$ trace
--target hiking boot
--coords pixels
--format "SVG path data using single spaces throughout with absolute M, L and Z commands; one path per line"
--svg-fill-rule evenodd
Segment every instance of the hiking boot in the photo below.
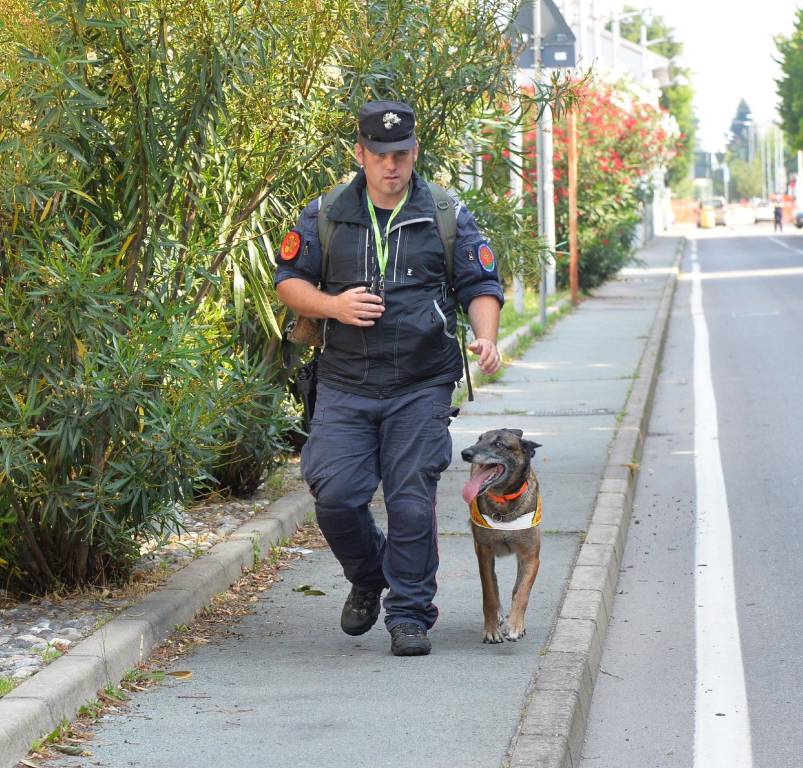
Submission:
M 376 622 L 380 611 L 380 600 L 382 588 L 363 590 L 353 586 L 344 604 L 341 615 L 341 628 L 347 635 L 356 636 L 366 633 Z
M 393 627 L 390 631 L 391 637 L 391 653 L 396 656 L 409 656 L 428 655 L 431 650 L 431 643 L 424 628 L 417 623 L 403 623 Z

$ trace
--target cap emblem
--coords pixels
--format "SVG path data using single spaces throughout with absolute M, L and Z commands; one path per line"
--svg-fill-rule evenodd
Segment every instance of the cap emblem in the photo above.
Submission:
M 386 112 L 383 116 L 382 120 L 384 126 L 386 130 L 390 130 L 395 125 L 401 124 L 401 119 L 396 113 L 392 112 Z

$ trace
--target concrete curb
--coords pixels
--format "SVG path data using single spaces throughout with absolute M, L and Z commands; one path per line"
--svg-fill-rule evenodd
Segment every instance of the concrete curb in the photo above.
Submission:
M 236 530 L 229 539 L 213 547 L 210 551 L 175 574 L 161 587 L 80 642 L 67 654 L 59 658 L 0 699 L 0 768 L 13 768 L 28 752 L 33 742 L 51 732 L 65 719 L 72 720 L 81 706 L 97 698 L 97 691 L 109 684 L 117 685 L 127 671 L 146 658 L 154 647 L 168 636 L 178 624 L 187 624 L 217 594 L 223 592 L 251 566 L 260 553 L 267 553 L 281 538 L 293 535 L 298 527 L 313 511 L 312 499 L 305 487 L 271 503 L 268 511 L 257 516 Z
M 677 279 L 672 272 L 665 286 L 647 344 L 641 358 L 638 377 L 634 383 L 625 407 L 625 416 L 611 446 L 606 467 L 603 473 L 589 527 L 568 585 L 548 647 L 533 683 L 507 765 L 511 768 L 575 768 L 579 766 L 592 696 L 608 626 L 631 516 L 640 459 L 649 422 Z M 676 268 L 685 249 L 686 239 L 681 236 L 675 257 Z

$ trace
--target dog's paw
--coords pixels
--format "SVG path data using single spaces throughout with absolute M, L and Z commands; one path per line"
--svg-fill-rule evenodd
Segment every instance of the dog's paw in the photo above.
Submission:
M 521 638 L 525 636 L 526 632 L 524 625 L 519 626 L 521 627 L 508 627 L 508 629 L 505 636 L 508 641 L 514 642 Z
M 490 644 L 496 644 L 504 642 L 502 632 L 500 627 L 494 630 L 490 630 L 486 629 L 483 634 L 483 643 Z

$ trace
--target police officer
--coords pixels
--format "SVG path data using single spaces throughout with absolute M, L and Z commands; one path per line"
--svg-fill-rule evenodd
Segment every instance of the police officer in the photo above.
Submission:
M 438 558 L 435 502 L 437 481 L 452 459 L 449 429 L 453 388 L 463 371 L 456 329 L 457 301 L 466 309 L 476 340 L 468 347 L 479 356 L 479 368 L 488 375 L 500 369 L 500 358 L 496 345 L 500 307 L 503 301 L 494 255 L 468 210 L 455 200 L 457 223 L 452 282 L 450 286 L 431 190 L 413 169 L 418 153 L 413 109 L 402 102 L 367 102 L 359 111 L 359 135 L 353 152 L 362 169 L 324 214 L 319 210 L 321 197 L 305 207 L 296 226 L 283 241 L 276 276 L 278 298 L 300 315 L 324 320 L 324 345 L 318 364 L 317 400 L 309 437 L 302 452 L 301 471 L 313 494 L 319 526 L 352 586 L 342 611 L 341 627 L 348 635 L 363 635 L 377 620 L 384 588 L 385 624 L 391 635 L 391 653 L 403 656 L 429 654 L 431 646 L 427 633 L 439 615 L 434 602 Z M 387 535 L 377 526 L 368 506 L 381 479 L 388 516 Z M 318 215 L 327 215 L 333 226 L 325 276 L 317 222 Z

